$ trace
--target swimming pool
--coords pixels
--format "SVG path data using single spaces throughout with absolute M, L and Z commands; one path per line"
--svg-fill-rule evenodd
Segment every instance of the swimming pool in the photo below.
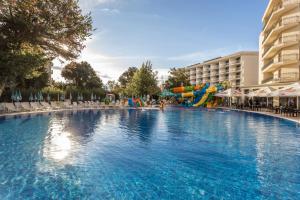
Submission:
M 300 130 L 295 123 L 261 115 L 238 112 L 225 112 L 221 110 L 212 112 L 189 109 L 173 109 L 163 111 L 124 110 L 116 111 L 78 111 L 6 118 L 0 119 L 0 199 L 161 199 L 300 199 Z

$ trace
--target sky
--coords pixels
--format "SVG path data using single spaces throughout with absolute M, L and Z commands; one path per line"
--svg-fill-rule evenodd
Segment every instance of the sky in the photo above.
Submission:
M 151 60 L 153 64 L 153 68 L 159 72 L 159 78 L 167 75 L 170 68 L 175 67 L 183 67 L 221 56 L 244 50 L 251 50 L 258 51 L 258 39 L 262 26 L 261 19 L 269 0 L 79 0 L 80 6 L 84 13 L 91 12 L 95 30 L 92 37 L 86 41 L 86 46 L 78 60 L 84 60 L 89 62 L 96 71 L 100 73 L 101 77 L 105 82 L 112 79 L 116 80 L 128 67 L 134 66 L 139 67 L 145 60 Z

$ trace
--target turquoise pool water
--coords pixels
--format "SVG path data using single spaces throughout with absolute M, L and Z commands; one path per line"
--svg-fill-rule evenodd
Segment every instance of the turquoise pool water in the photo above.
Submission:
M 300 199 L 300 130 L 295 123 L 269 117 L 253 114 L 217 111 L 171 109 L 163 112 L 159 111 L 139 111 L 133 110 L 111 111 L 82 111 L 7 118 L 0 118 L 0 199 L 185 199 Z

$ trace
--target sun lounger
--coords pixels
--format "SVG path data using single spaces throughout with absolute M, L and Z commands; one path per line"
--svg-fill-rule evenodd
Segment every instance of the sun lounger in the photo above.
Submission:
M 73 102 L 73 108 L 78 108 L 78 106 L 77 102 Z
M 6 103 L 4 104 L 5 108 L 5 111 L 8 112 L 17 112 L 18 111 L 14 104 L 12 103 Z
M 69 101 L 67 101 L 63 102 L 64 109 L 65 108 L 70 109 L 74 108 L 73 107 Z
M 40 103 L 44 109 L 49 110 L 53 109 L 52 108 L 52 107 L 49 103 L 45 102 L 40 102 Z
M 21 106 L 23 110 L 27 111 L 31 111 L 32 109 L 31 104 L 30 106 L 29 102 L 21 102 L 20 105 Z
M 22 112 L 20 111 L 25 111 L 22 107 L 20 102 L 15 102 L 14 105 L 17 111 Z
M 61 102 L 56 101 L 52 101 L 50 105 L 51 105 L 52 109 L 56 109 L 54 110 L 61 109 L 63 107 L 61 103 Z
M 4 113 L 5 111 L 5 107 L 3 103 L 0 103 L 0 113 Z
M 91 108 L 92 106 L 92 102 L 88 101 L 87 102 L 86 100 L 85 105 L 87 108 Z
M 30 104 L 34 111 L 35 110 L 43 110 L 43 109 L 42 105 L 38 102 L 31 102 Z
M 78 107 L 83 108 L 84 107 L 84 103 L 82 101 L 78 101 L 78 105 L 77 103 Z

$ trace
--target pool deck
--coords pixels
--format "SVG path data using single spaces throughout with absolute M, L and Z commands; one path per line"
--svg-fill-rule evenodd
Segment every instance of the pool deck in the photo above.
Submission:
M 295 117 L 281 116 L 283 115 L 268 112 L 260 111 L 256 111 L 244 110 L 232 108 L 224 107 L 217 107 L 221 109 L 234 111 L 243 112 L 259 114 L 269 116 L 278 118 L 291 121 L 299 124 L 300 126 L 300 117 Z
M 97 108 L 83 108 L 65 109 L 67 108 L 59 109 L 39 110 L 31 111 L 16 112 L 4 113 L 0 114 L 0 117 L 17 116 L 24 115 L 37 114 L 54 113 L 68 111 L 77 111 L 94 110 L 104 111 L 113 110 L 159 110 L 159 108 L 154 107 L 136 108 L 128 107 L 124 106 L 126 107 L 115 107 Z
M 159 108 L 155 107 L 134 108 L 129 107 L 124 106 L 126 107 L 116 107 L 96 108 L 85 108 L 65 109 L 54 109 L 46 110 L 32 111 L 14 112 L 8 113 L 4 113 L 0 114 L 0 117 L 16 116 L 23 115 L 37 114 L 54 113 L 68 111 L 75 111 L 94 110 L 123 110 L 127 109 L 134 110 L 160 110 Z M 269 113 L 271 112 L 256 111 L 244 110 L 226 107 L 217 107 L 217 108 L 225 110 L 235 111 L 242 112 L 252 113 L 264 115 L 278 118 L 291 121 L 296 123 L 300 125 L 300 117 L 293 117 L 283 116 L 279 114 Z

